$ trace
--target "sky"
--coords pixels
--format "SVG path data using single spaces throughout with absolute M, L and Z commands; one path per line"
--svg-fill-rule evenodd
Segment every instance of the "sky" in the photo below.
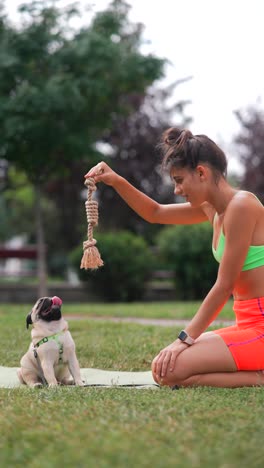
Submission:
M 156 85 L 161 87 L 182 78 L 191 77 L 193 78 L 175 89 L 175 100 L 186 99 L 191 101 L 185 113 L 193 118 L 190 128 L 194 134 L 204 133 L 217 142 L 225 150 L 229 157 L 229 167 L 238 172 L 240 171 L 235 148 L 232 142 L 240 127 L 233 111 L 238 109 L 242 110 L 257 104 L 264 109 L 264 73 L 263 56 L 264 34 L 263 20 L 264 16 L 264 0 L 126 0 L 131 5 L 130 16 L 131 21 L 144 23 L 145 27 L 143 35 L 145 42 L 141 52 L 150 53 L 169 60 L 169 64 L 165 67 L 166 77 Z M 17 6 L 30 0 L 4 0 L 5 8 L 10 19 L 14 22 L 18 22 Z M 110 2 L 106 0 L 89 0 L 95 12 L 105 9 Z M 83 8 L 83 14 L 80 23 L 76 23 L 76 27 L 89 23 L 91 12 L 85 12 L 86 1 L 78 2 Z M 67 0 L 59 0 L 58 4 L 63 6 L 73 2 Z

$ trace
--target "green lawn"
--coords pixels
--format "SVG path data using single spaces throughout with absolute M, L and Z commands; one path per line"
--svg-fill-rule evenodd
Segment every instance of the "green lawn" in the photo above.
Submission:
M 195 314 L 201 303 L 201 301 L 191 302 L 158 302 L 152 303 L 148 302 L 144 303 L 98 303 L 76 304 L 63 303 L 63 313 L 73 315 L 103 316 L 128 317 L 161 318 L 173 319 L 190 318 Z M 19 312 L 22 314 L 27 314 L 33 305 L 20 305 L 0 304 L 0 316 L 8 310 L 8 314 L 16 314 Z M 234 316 L 232 309 L 232 300 L 226 304 L 218 318 L 233 320 Z
M 211 388 L 171 390 L 167 388 L 156 389 L 137 389 L 67 388 L 32 390 L 26 387 L 17 389 L 0 389 L 0 468 L 19 467 L 36 468 L 79 467 L 104 468 L 119 467 L 181 467 L 218 468 L 262 467 L 264 454 L 262 443 L 264 428 L 263 408 L 264 404 L 264 390 L 260 388 L 249 388 L 232 390 Z M 88 320 L 70 320 L 70 328 L 76 343 L 77 353 L 81 367 L 94 367 L 118 370 L 149 370 L 152 358 L 159 350 L 174 339 L 179 329 L 172 327 L 161 327 L 103 322 L 98 323 Z M 25 327 L 25 314 L 29 311 L 27 306 L 0 305 L 0 365 L 18 366 L 20 358 L 28 347 L 30 334 Z M 151 305 L 142 304 L 128 305 L 96 305 L 95 315 L 115 315 L 115 307 L 126 316 L 134 315 L 163 317 L 167 309 L 183 312 L 176 318 L 185 318 L 198 304 L 186 304 L 186 312 L 183 304 L 157 304 L 152 316 Z M 70 306 L 64 305 L 64 313 L 88 314 L 92 305 Z

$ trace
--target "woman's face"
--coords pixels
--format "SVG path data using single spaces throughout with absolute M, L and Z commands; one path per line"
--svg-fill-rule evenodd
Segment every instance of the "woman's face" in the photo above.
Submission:
M 175 183 L 175 189 L 174 191 L 175 195 L 179 195 L 185 198 L 187 203 L 188 202 L 195 206 L 199 206 L 206 200 L 205 191 L 205 184 L 201 183 L 204 181 L 204 175 L 202 171 L 197 167 L 196 169 L 192 170 L 185 168 L 171 168 L 171 177 Z

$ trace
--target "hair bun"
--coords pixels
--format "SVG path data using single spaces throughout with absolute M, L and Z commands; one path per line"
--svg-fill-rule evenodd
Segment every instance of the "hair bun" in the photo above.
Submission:
M 193 137 L 192 133 L 189 130 L 185 129 L 181 129 L 174 127 L 172 127 L 165 131 L 163 135 L 163 142 L 169 146 L 181 145 L 189 138 Z

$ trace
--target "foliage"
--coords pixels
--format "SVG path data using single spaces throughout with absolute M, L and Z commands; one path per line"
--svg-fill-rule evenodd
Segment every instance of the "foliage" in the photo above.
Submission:
M 164 61 L 151 55 L 142 55 L 139 50 L 141 27 L 128 22 L 128 8 L 124 2 L 120 0 L 112 2 L 106 10 L 97 14 L 90 26 L 69 35 L 66 20 L 79 11 L 72 9 L 67 11 L 61 10 L 55 6 L 46 6 L 45 2 L 33 2 L 20 8 L 26 19 L 21 28 L 15 28 L 4 22 L 1 32 L 0 59 L 1 72 L 0 95 L 1 156 L 23 168 L 31 180 L 38 183 L 56 174 L 67 172 L 67 162 L 85 160 L 89 165 L 95 160 L 97 153 L 93 146 L 104 129 L 111 127 L 113 114 L 129 113 L 130 109 L 128 102 L 124 103 L 122 96 L 137 92 L 143 94 L 156 78 L 161 78 Z
M 81 197 L 83 175 L 87 169 L 103 157 L 95 144 L 102 139 L 104 133 L 112 130 L 120 114 L 127 116 L 134 111 L 133 96 L 138 95 L 142 103 L 149 87 L 156 80 L 162 77 L 165 60 L 151 54 L 145 55 L 141 53 L 142 25 L 129 22 L 129 6 L 122 0 L 114 0 L 105 10 L 94 15 L 89 25 L 74 31 L 69 28 L 69 19 L 79 14 L 78 6 L 61 9 L 56 6 L 56 2 L 32 2 L 21 6 L 21 25 L 17 27 L 8 22 L 1 10 L 0 15 L 0 69 L 0 126 L 1 132 L 0 157 L 25 172 L 29 181 L 42 197 L 45 191 L 49 206 L 56 209 L 56 233 L 51 244 L 48 234 L 43 242 L 47 242 L 50 254 L 60 251 L 61 255 L 78 243 L 85 222 Z M 38 214 L 43 204 L 38 196 Z M 44 220 L 45 215 L 41 213 L 39 220 Z M 60 239 L 56 246 L 53 241 Z
M 82 254 L 82 249 L 78 247 L 73 253 L 71 257 L 72 261 L 82 280 L 89 281 L 102 298 L 109 301 L 133 301 L 142 299 L 145 288 L 145 283 L 151 272 L 153 259 L 151 252 L 144 239 L 129 232 L 120 232 L 116 232 L 97 235 L 98 244 L 101 255 L 104 262 L 104 266 L 97 270 L 92 272 L 83 270 L 79 267 Z
M 177 90 L 178 87 L 190 78 L 185 78 L 176 82 L 166 88 L 153 91 L 148 93 L 143 101 L 140 95 L 125 98 L 135 110 L 128 117 L 116 116 L 114 128 L 104 134 L 103 141 L 108 143 L 113 150 L 107 158 L 112 168 L 124 177 L 137 188 L 160 203 L 172 203 L 175 199 L 171 182 L 161 171 L 161 157 L 157 150 L 163 131 L 172 125 L 173 120 L 177 120 L 177 125 L 187 127 L 191 119 L 185 117 L 184 110 L 189 101 L 179 101 L 172 105 L 168 105 L 168 99 L 172 97 L 172 92 Z M 152 243 L 156 232 L 160 229 L 160 225 L 148 224 L 129 208 L 114 191 L 103 185 L 99 185 L 99 194 L 101 218 L 104 227 L 110 229 L 116 228 L 129 230 L 142 234 Z
M 34 200 L 33 187 L 24 171 L 18 170 L 13 166 L 9 167 L 8 182 L 4 191 L 0 193 L 1 207 L 1 221 L 0 242 L 3 242 L 18 234 L 26 233 L 29 241 L 34 236 L 35 226 L 32 222 L 32 214 L 34 207 Z
M 244 167 L 244 172 L 241 183 L 241 188 L 251 191 L 257 195 L 262 202 L 264 202 L 264 111 L 259 107 L 251 107 L 243 111 L 237 111 L 236 115 L 241 126 L 241 130 L 235 138 L 235 142 L 238 148 L 241 161 Z
M 38 273 L 43 286 L 41 295 L 45 290 L 46 264 L 45 253 L 45 228 L 42 199 L 45 185 L 54 202 L 60 201 L 57 219 L 60 223 L 59 235 L 53 237 L 62 240 L 56 247 L 63 253 L 77 243 L 78 227 L 81 218 L 80 183 L 87 166 L 94 164 L 101 155 L 94 146 L 106 129 L 112 128 L 115 116 L 120 114 L 129 115 L 131 107 L 124 97 L 137 93 L 144 96 L 149 86 L 163 75 L 164 60 L 151 55 L 143 55 L 140 50 L 142 26 L 128 21 L 129 6 L 122 0 L 114 0 L 105 10 L 95 15 L 90 25 L 78 31 L 71 31 L 68 26 L 68 20 L 79 13 L 77 6 L 61 9 L 56 6 L 56 2 L 36 1 L 20 6 L 22 21 L 20 26 L 12 26 L 0 10 L 0 128 L 1 132 L 0 157 L 25 172 L 29 181 L 33 184 L 39 266 Z M 64 186 L 64 198 L 53 195 L 51 187 L 59 179 Z M 71 178 L 73 173 L 78 173 L 78 188 L 63 177 Z
M 0 212 L 1 216 L 0 237 L 0 242 L 4 242 L 18 235 L 24 235 L 26 243 L 36 243 L 36 237 L 35 233 L 36 227 L 32 214 L 34 211 L 34 187 L 22 170 L 18 170 L 11 166 L 9 172 L 8 184 L 6 188 L 0 195 Z M 58 221 L 58 214 L 54 203 L 51 197 L 42 197 L 42 218 L 43 224 L 47 227 L 46 232 L 46 241 L 48 257 L 47 260 L 50 275 L 57 275 L 64 277 L 67 270 L 67 252 L 63 248 L 63 238 L 60 239 L 60 225 Z
M 175 284 L 178 299 L 203 299 L 215 282 L 218 266 L 212 255 L 211 245 L 212 241 L 212 229 L 208 222 L 200 224 L 192 225 L 168 226 L 161 230 L 157 237 L 157 244 L 163 257 L 169 268 L 173 269 L 175 276 Z
M 185 103 L 179 103 L 170 110 L 165 105 L 166 99 L 168 99 L 172 90 L 171 87 L 161 91 L 156 91 L 145 96 L 138 94 L 123 97 L 123 101 L 129 101 L 130 115 L 124 116 L 115 114 L 113 118 L 113 128 L 104 131 L 101 140 L 96 147 L 104 151 L 106 146 L 110 154 L 106 154 L 101 158 L 106 160 L 111 167 L 148 195 L 161 203 L 174 202 L 173 188 L 171 182 L 166 179 L 160 170 L 160 159 L 155 148 L 164 129 L 170 126 L 169 117 L 172 112 L 176 113 L 183 124 L 185 120 L 181 114 Z M 79 242 L 86 223 L 84 206 L 80 194 L 82 183 L 80 175 L 86 173 L 89 166 L 81 162 L 68 163 L 70 174 L 48 181 L 45 185 L 45 194 L 52 199 L 57 208 L 61 232 L 61 246 L 65 250 L 70 249 Z M 99 183 L 97 194 L 100 207 L 100 224 L 104 230 L 123 229 L 132 231 L 144 236 L 151 243 L 160 226 L 147 223 L 128 207 L 112 188 Z

